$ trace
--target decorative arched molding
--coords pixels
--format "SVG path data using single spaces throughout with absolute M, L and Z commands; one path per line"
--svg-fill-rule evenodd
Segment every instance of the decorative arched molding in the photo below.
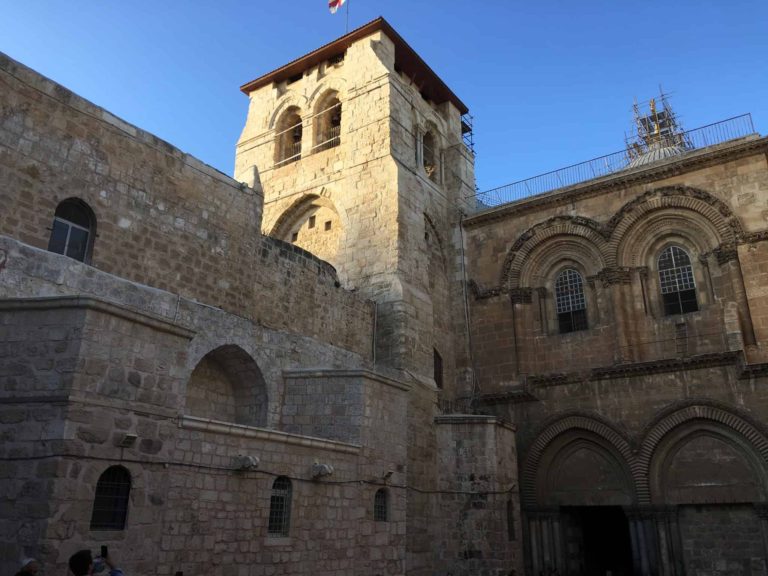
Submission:
M 533 250 L 522 264 L 521 268 L 514 278 L 515 282 L 512 286 L 523 286 L 538 287 L 545 286 L 551 289 L 554 284 L 555 276 L 564 267 L 575 267 L 585 279 L 598 274 L 605 266 L 603 256 L 598 247 L 589 240 L 578 236 L 554 236 L 540 244 Z
M 346 79 L 336 76 L 331 77 L 326 77 L 312 92 L 307 98 L 308 108 L 306 109 L 312 110 L 315 115 L 318 111 L 318 106 L 329 96 L 334 93 L 339 100 L 344 102 L 347 96 L 346 89 Z
M 541 244 L 557 236 L 569 236 L 582 238 L 593 245 L 604 261 L 607 261 L 607 251 L 606 236 L 601 225 L 597 222 L 588 218 L 576 216 L 557 216 L 535 225 L 520 235 L 507 252 L 500 277 L 500 286 L 511 288 L 519 286 L 521 269 L 531 253 Z
M 624 205 L 605 225 L 605 232 L 610 237 L 608 253 L 619 260 L 620 247 L 634 227 L 646 219 L 648 214 L 659 210 L 672 209 L 687 211 L 702 221 L 709 222 L 715 231 L 720 245 L 734 245 L 744 237 L 744 232 L 739 220 L 725 203 L 706 191 L 682 185 L 658 188 L 644 193 Z M 610 265 L 615 266 L 617 261 L 612 261 Z
M 302 95 L 292 91 L 288 91 L 278 102 L 272 114 L 269 119 L 268 126 L 270 130 L 276 129 L 278 121 L 286 111 L 292 108 L 298 108 L 300 117 L 304 118 L 306 111 L 310 109 L 308 99 Z
M 623 460 L 631 474 L 633 482 L 637 484 L 631 444 L 624 434 L 598 416 L 592 414 L 573 413 L 566 415 L 561 415 L 544 427 L 529 448 L 520 475 L 521 495 L 524 506 L 537 506 L 537 479 L 539 471 L 539 466 L 547 448 L 555 439 L 563 434 L 584 431 L 592 434 L 604 440 Z
M 730 407 L 726 408 L 711 402 L 699 402 L 687 406 L 674 408 L 659 415 L 645 430 L 636 461 L 638 499 L 640 504 L 651 504 L 650 466 L 657 449 L 667 435 L 679 427 L 697 420 L 710 423 L 715 423 L 736 433 L 751 447 L 764 464 L 768 464 L 768 438 L 758 425 L 745 416 L 738 414 Z

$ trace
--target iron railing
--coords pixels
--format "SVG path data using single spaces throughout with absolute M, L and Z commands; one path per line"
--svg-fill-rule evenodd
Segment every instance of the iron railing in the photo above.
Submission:
M 474 195 L 478 202 L 478 208 L 488 208 L 497 206 L 584 182 L 588 180 L 616 173 L 629 167 L 630 159 L 627 150 L 617 152 L 509 184 L 479 193 Z M 682 134 L 689 150 L 698 149 L 754 134 L 754 127 L 751 114 L 745 114 L 688 131 Z
M 320 142 L 313 147 L 312 153 L 323 151 L 340 145 L 340 126 L 335 126 L 333 127 L 329 127 L 320 137 Z
M 284 156 L 282 159 L 275 163 L 275 167 L 278 167 L 289 164 L 293 162 L 298 161 L 301 157 L 302 142 L 300 141 L 290 143 L 285 145 Z

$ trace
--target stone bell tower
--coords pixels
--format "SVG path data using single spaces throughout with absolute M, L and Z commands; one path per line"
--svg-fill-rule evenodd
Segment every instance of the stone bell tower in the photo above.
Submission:
M 407 371 L 443 389 L 450 398 L 466 393 L 466 330 L 459 222 L 474 190 L 473 154 L 463 140 L 465 106 L 382 17 L 339 39 L 241 87 L 251 100 L 247 120 L 237 146 L 235 178 L 263 188 L 265 200 L 262 232 L 309 251 L 334 265 L 344 288 L 354 289 L 377 303 L 376 364 Z

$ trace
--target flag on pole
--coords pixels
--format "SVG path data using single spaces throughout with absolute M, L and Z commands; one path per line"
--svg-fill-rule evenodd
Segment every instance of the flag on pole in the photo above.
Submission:
M 330 12 L 333 14 L 344 4 L 346 0 L 329 0 L 328 4 Z

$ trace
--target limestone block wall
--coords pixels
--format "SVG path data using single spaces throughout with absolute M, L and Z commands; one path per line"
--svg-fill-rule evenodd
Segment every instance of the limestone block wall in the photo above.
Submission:
M 333 267 L 294 247 L 261 237 L 262 193 L 235 181 L 146 132 L 128 124 L 5 56 L 0 59 L 3 111 L 0 123 L 0 139 L 5 151 L 0 160 L 1 201 L 6 208 L 0 216 L 0 233 L 36 248 L 46 249 L 56 208 L 61 201 L 75 196 L 88 204 L 96 216 L 96 233 L 90 267 L 58 267 L 54 273 L 87 278 L 98 270 L 214 306 L 270 326 L 313 336 L 360 353 L 371 353 L 372 308 L 359 297 L 340 289 Z M 2 263 L 16 257 L 6 252 L 0 255 Z M 2 284 L 22 281 L 9 279 L 6 272 Z
M 178 570 L 223 573 L 236 556 L 251 565 L 269 566 L 278 573 L 404 573 L 405 517 L 406 429 L 397 423 L 407 411 L 407 386 L 360 370 L 366 365 L 364 357 L 317 340 L 265 328 L 246 319 L 90 268 L 71 259 L 4 238 L 2 247 L 10 257 L 4 270 L 0 328 L 4 337 L 0 367 L 13 377 L 4 381 L 1 416 L 4 464 L 10 464 L 2 479 L 3 507 L 8 512 L 0 526 L 7 569 L 21 554 L 41 556 L 47 570 L 64 570 L 68 555 L 82 547 L 106 543 L 133 573 L 171 574 Z M 195 415 L 200 397 L 188 398 L 189 385 L 201 365 L 204 373 L 214 362 L 222 362 L 211 382 L 222 391 L 237 386 L 238 371 L 249 370 L 247 377 L 259 376 L 267 401 L 263 426 L 239 424 L 228 409 L 212 405 L 210 414 Z M 132 484 L 127 528 L 119 532 L 89 529 L 95 484 L 107 466 L 122 465 L 130 472 Z M 289 476 L 295 486 L 290 538 L 276 538 L 267 534 L 272 481 L 279 475 Z M 380 487 L 388 490 L 388 520 L 373 519 L 373 496 Z M 235 459 L 243 454 L 260 458 L 258 470 L 237 473 Z M 312 470 L 315 462 L 334 466 L 333 476 L 313 481 Z M 308 395 L 299 383 L 315 382 L 319 374 L 325 388 Z M 231 348 L 250 359 L 250 366 L 238 361 Z M 128 433 L 137 438 L 125 448 L 119 445 Z M 330 413 L 316 411 L 317 406 L 328 406 Z
M 471 309 L 476 362 L 482 383 L 489 392 L 506 382 L 519 382 L 521 373 L 529 376 L 584 371 L 616 363 L 653 361 L 676 356 L 692 356 L 742 349 L 751 363 L 765 360 L 765 335 L 761 326 L 762 292 L 756 283 L 761 275 L 759 261 L 765 234 L 768 178 L 763 139 L 755 138 L 702 150 L 658 167 L 588 183 L 483 213 L 466 220 L 469 275 L 473 291 Z M 699 311 L 681 316 L 664 316 L 660 301 L 657 266 L 653 257 L 666 242 L 683 244 L 695 257 L 693 264 Z M 589 330 L 559 334 L 554 297 L 554 278 L 559 267 L 574 266 L 583 276 Z
M 438 465 L 442 472 L 440 485 L 443 491 L 434 508 L 436 516 L 432 524 L 439 554 L 435 564 L 442 569 L 458 575 L 471 575 L 481 573 L 500 576 L 522 572 L 523 565 L 521 524 L 515 436 L 513 428 L 487 416 L 448 415 L 436 417 L 439 452 Z

